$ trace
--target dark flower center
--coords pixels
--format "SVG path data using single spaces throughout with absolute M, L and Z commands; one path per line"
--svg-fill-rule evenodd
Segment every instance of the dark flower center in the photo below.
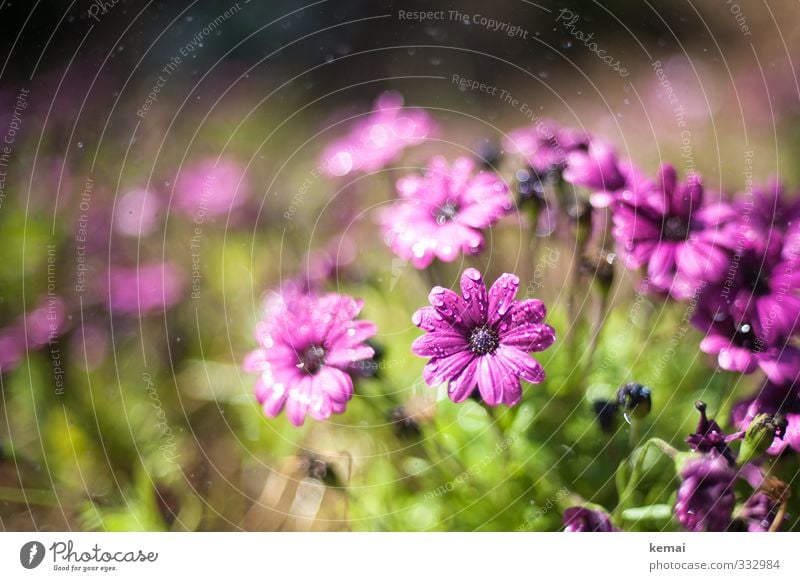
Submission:
M 299 360 L 297 367 L 304 370 L 307 373 L 311 375 L 316 374 L 324 364 L 325 361 L 326 351 L 322 346 L 316 345 L 311 345 L 300 354 Z
M 662 228 L 662 236 L 665 240 L 672 241 L 681 241 L 686 240 L 690 230 L 690 225 L 688 221 L 681 217 L 671 216 L 666 219 Z
M 449 221 L 453 221 L 456 217 L 458 209 L 457 205 L 454 202 L 448 201 L 435 212 L 435 217 L 438 224 L 443 224 Z
M 759 353 L 764 351 L 764 347 L 763 340 L 756 336 L 751 325 L 747 323 L 744 323 L 734 332 L 733 343 L 739 346 L 747 349 L 755 353 Z
M 476 355 L 492 354 L 499 346 L 499 340 L 496 332 L 487 326 L 481 326 L 472 330 L 469 341 L 469 345 L 472 352 Z
M 756 273 L 749 282 L 749 286 L 755 296 L 762 296 L 770 294 L 771 290 L 767 276 L 763 276 Z

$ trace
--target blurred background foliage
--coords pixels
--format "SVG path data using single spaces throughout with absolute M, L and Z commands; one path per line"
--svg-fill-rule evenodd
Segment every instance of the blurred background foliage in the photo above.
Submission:
M 796 4 L 741 4 L 752 34 L 745 35 L 734 13 L 720 2 L 569 2 L 437 3 L 436 9 L 483 13 L 529 30 L 526 40 L 455 22 L 403 22 L 396 11 L 431 8 L 424 2 L 247 2 L 181 61 L 146 114 L 137 116 L 165 65 L 208 24 L 235 5 L 227 1 L 175 2 L 120 1 L 93 20 L 90 2 L 0 5 L 4 64 L 0 74 L 0 135 L 9 127 L 21 88 L 30 91 L 20 130 L 14 140 L 0 208 L 0 326 L 8 329 L 47 298 L 51 281 L 67 312 L 55 343 L 25 350 L 16 365 L 3 364 L 0 392 L 0 527 L 4 530 L 559 530 L 563 508 L 582 501 L 616 507 L 615 468 L 630 453 L 629 428 L 621 419 L 605 432 L 594 418 L 593 401 L 612 398 L 620 385 L 633 379 L 653 387 L 653 410 L 640 437 L 658 436 L 679 448 L 696 423 L 693 402 L 702 398 L 724 426 L 735 399 L 754 390 L 758 380 L 717 373 L 696 346 L 701 336 L 681 322 L 686 307 L 636 293 L 638 276 L 617 270 L 605 325 L 592 357 L 591 330 L 602 304 L 589 276 L 575 278 L 576 245 L 567 227 L 539 238 L 540 256 L 557 252 L 557 261 L 524 264 L 529 233 L 518 218 L 508 218 L 493 229 L 484 255 L 438 269 L 438 281 L 454 286 L 465 265 L 478 266 L 489 279 L 508 270 L 527 279 L 539 267 L 532 294 L 545 301 L 560 342 L 539 357 L 549 376 L 541 386 L 526 385 L 521 406 L 488 410 L 475 401 L 456 406 L 421 382 L 422 359 L 411 355 L 411 313 L 427 302 L 428 279 L 392 257 L 374 225 L 373 210 L 394 197 L 392 182 L 399 174 L 419 168 L 431 154 L 464 155 L 500 141 L 504 132 L 529 122 L 518 109 L 484 93 L 458 90 L 452 74 L 504 88 L 543 116 L 600 133 L 651 174 L 662 159 L 703 172 L 709 187 L 731 193 L 744 187 L 747 151 L 758 179 L 778 176 L 796 190 L 798 89 L 791 57 L 800 33 Z M 341 266 L 328 287 L 366 299 L 363 317 L 377 322 L 383 354 L 376 377 L 360 379 L 346 414 L 295 429 L 284 417 L 266 420 L 252 394 L 254 378 L 241 372 L 264 291 L 308 269 L 307 252 L 337 243 L 342 233 L 355 243 L 355 257 Z M 201 224 L 198 298 L 192 298 L 192 219 L 163 210 L 157 231 L 145 237 L 118 237 L 112 225 L 115 200 L 133 188 L 148 188 L 168 205 L 180 168 L 206 155 L 231 157 L 246 167 L 249 188 L 244 206 Z M 320 150 L 385 89 L 399 90 L 410 105 L 426 107 L 442 126 L 438 138 L 408 152 L 398 167 L 345 182 L 314 177 Z M 106 279 L 108 264 L 175 263 L 184 286 L 176 305 L 140 317 L 109 310 L 94 285 Z M 630 69 L 625 79 L 611 70 L 555 20 L 562 7 L 581 15 L 579 26 Z M 631 507 L 674 502 L 674 468 L 654 465 Z M 628 529 L 674 530 L 668 513 L 630 510 L 625 521 Z M 86 292 L 76 292 L 79 220 L 88 213 Z M 686 127 L 680 126 L 651 64 L 660 60 L 685 111 Z M 795 488 L 796 458 L 782 461 L 783 478 Z M 790 528 L 796 528 L 800 505 L 792 499 Z M 569 302 L 579 305 L 582 318 L 572 323 Z

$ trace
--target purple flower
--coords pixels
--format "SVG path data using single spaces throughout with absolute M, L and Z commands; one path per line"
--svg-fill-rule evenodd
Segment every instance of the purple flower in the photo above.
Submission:
M 669 292 L 677 298 L 686 298 L 694 294 L 698 283 L 713 283 L 722 280 L 728 267 L 730 256 L 729 247 L 733 242 L 725 227 L 736 217 L 732 207 L 722 203 L 703 205 L 704 192 L 699 176 L 691 175 L 686 183 L 679 183 L 674 167 L 665 164 L 661 168 L 655 182 L 642 181 L 636 190 L 625 189 L 618 198 L 613 216 L 614 226 L 613 232 L 620 253 L 629 269 L 647 266 L 648 278 L 656 289 Z
M 766 453 L 773 455 L 778 455 L 788 448 L 800 453 L 800 383 L 779 384 L 767 381 L 755 396 L 742 400 L 734 406 L 731 415 L 731 421 L 739 430 L 746 430 L 754 418 L 760 414 L 782 414 L 787 423 L 785 431 L 782 438 L 776 437 Z
M 169 263 L 151 263 L 132 267 L 112 266 L 109 271 L 104 301 L 111 312 L 120 314 L 141 316 L 165 310 L 176 304 L 183 297 L 183 281 L 176 267 Z
M 40 301 L 34 309 L 18 318 L 12 325 L 0 330 L 0 372 L 7 372 L 15 368 L 25 356 L 28 350 L 32 351 L 43 347 L 62 334 L 67 330 L 67 309 L 63 300 L 57 296 L 50 296 Z
M 482 250 L 485 241 L 481 230 L 493 225 L 513 207 L 508 187 L 497 174 L 483 170 L 474 175 L 474 162 L 467 157 L 458 158 L 449 167 L 444 157 L 436 156 L 430 163 L 426 174 L 405 176 L 398 181 L 397 188 L 402 199 L 381 212 L 379 218 L 383 226 L 385 240 L 397 256 L 412 263 L 415 268 L 424 269 L 436 258 L 448 263 L 455 260 L 460 252 L 475 254 Z
M 6 328 L 0 329 L 0 373 L 5 373 L 14 369 L 22 360 L 25 357 L 26 349 L 24 337 L 24 332 L 17 325 L 13 325 Z
M 757 334 L 758 324 L 754 318 L 738 318 L 730 313 L 727 302 L 719 291 L 719 287 L 711 287 L 706 289 L 701 297 L 697 310 L 692 318 L 692 324 L 707 335 L 700 343 L 700 350 L 717 357 L 718 364 L 722 369 L 746 374 L 750 374 L 760 367 L 771 380 L 780 383 L 795 378 L 800 370 L 800 352 L 793 346 L 786 344 L 786 337 L 775 334 Z
M 321 165 L 325 172 L 333 176 L 343 176 L 356 171 L 371 172 L 382 168 L 399 157 L 404 149 L 421 143 L 435 132 L 435 123 L 424 110 L 403 108 L 403 98 L 399 93 L 387 92 L 378 98 L 371 114 L 357 122 L 346 136 L 331 143 L 323 152 Z
M 117 201 L 114 213 L 114 224 L 116 232 L 127 236 L 136 237 L 145 236 L 152 233 L 158 228 L 162 210 L 161 203 L 156 194 L 145 189 L 135 189 L 126 193 Z
M 734 208 L 741 217 L 739 222 L 740 234 L 743 238 L 746 246 L 760 255 L 765 255 L 773 256 L 780 253 L 784 246 L 784 238 L 789 227 L 800 215 L 800 200 L 788 200 L 783 187 L 776 179 L 766 185 L 753 187 L 751 200 L 744 194 L 739 194 L 734 204 Z
M 612 524 L 609 516 L 606 512 L 599 510 L 593 510 L 589 508 L 581 506 L 575 506 L 565 510 L 563 516 L 564 532 L 614 532 L 619 531 Z
M 578 150 L 587 150 L 591 139 L 585 132 L 563 127 L 551 120 L 543 120 L 533 125 L 520 128 L 511 132 L 503 141 L 504 150 L 512 154 L 518 154 L 525 158 L 528 165 L 541 175 L 556 171 L 561 171 L 567 162 L 567 157 L 570 152 Z
M 500 276 L 488 292 L 481 275 L 475 268 L 468 268 L 461 276 L 461 289 L 463 298 L 451 290 L 437 286 L 432 289 L 428 298 L 433 306 L 420 308 L 411 318 L 415 325 L 429 333 L 415 340 L 412 349 L 415 354 L 431 358 L 424 368 L 424 379 L 430 387 L 449 381 L 448 393 L 451 400 L 457 403 L 463 402 L 477 389 L 484 402 L 492 407 L 502 403 L 509 406 L 517 404 L 521 398 L 520 378 L 533 383 L 540 383 L 545 377 L 543 367 L 526 353 L 534 351 L 543 351 L 555 342 L 555 333 L 552 327 L 543 323 L 546 312 L 544 304 L 536 299 L 514 301 L 519 285 L 519 277 L 507 273 Z
M 237 162 L 230 159 L 212 157 L 197 161 L 182 169 L 177 179 L 172 203 L 174 210 L 200 222 L 207 216 L 223 215 L 243 204 L 249 194 L 249 184 L 243 167 Z
M 710 531 L 725 531 L 731 523 L 735 499 L 733 487 L 737 474 L 723 457 L 714 454 L 688 460 L 681 471 L 682 482 L 678 492 L 675 511 L 678 520 L 683 527 L 691 532 Z
M 578 148 L 569 152 L 566 158 L 566 164 L 563 174 L 564 180 L 574 185 L 584 187 L 592 190 L 590 200 L 592 206 L 600 208 L 609 206 L 616 198 L 623 189 L 637 190 L 645 180 L 638 170 L 632 163 L 619 160 L 612 145 L 604 141 L 595 138 L 589 143 L 588 148 Z
M 745 503 L 741 510 L 740 517 L 746 521 L 748 532 L 767 532 L 772 526 L 777 514 L 780 504 L 763 492 L 757 491 L 752 494 Z M 785 514 L 783 520 L 787 520 Z
M 325 420 L 333 413 L 342 413 L 353 394 L 353 382 L 346 369 L 354 363 L 368 359 L 374 355 L 374 349 L 364 342 L 377 333 L 377 327 L 370 321 L 354 320 L 363 305 L 363 301 L 335 293 L 320 295 L 300 292 L 296 287 L 285 287 L 279 292 L 271 294 L 266 302 L 264 318 L 257 324 L 255 335 L 260 346 L 246 357 L 243 366 L 246 371 L 260 373 L 255 388 L 256 396 L 267 416 L 276 417 L 285 406 L 289 421 L 296 426 L 302 425 L 307 414 L 316 420 Z
M 713 451 L 724 457 L 731 465 L 735 464 L 735 456 L 727 444 L 736 439 L 741 439 L 741 434 L 730 436 L 726 435 L 718 424 L 713 420 L 708 419 L 706 413 L 706 403 L 699 401 L 694 404 L 701 415 L 696 431 L 685 439 L 692 450 L 704 453 L 709 453 Z

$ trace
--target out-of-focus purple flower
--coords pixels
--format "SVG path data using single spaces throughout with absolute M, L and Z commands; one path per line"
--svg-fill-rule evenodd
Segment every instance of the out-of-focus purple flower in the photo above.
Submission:
M 738 194 L 734 203 L 734 208 L 741 217 L 739 224 L 740 233 L 746 246 L 753 250 L 759 255 L 773 256 L 780 253 L 784 246 L 784 239 L 787 230 L 796 219 L 800 218 L 800 200 L 788 199 L 782 185 L 775 179 L 764 185 L 753 186 L 752 195 Z
M 32 311 L 25 315 L 23 326 L 27 348 L 34 350 L 47 344 L 62 333 L 66 322 L 66 310 L 64 302 L 61 298 L 54 296 L 45 299 Z
M 323 170 L 331 176 L 344 176 L 353 172 L 371 172 L 382 168 L 399 157 L 405 148 L 419 144 L 435 133 L 436 125 L 427 112 L 421 109 L 403 108 L 403 97 L 395 92 L 386 92 L 377 99 L 373 110 L 367 117 L 357 121 L 347 135 L 331 143 L 323 152 L 321 164 Z
M 775 438 L 766 453 L 776 456 L 788 448 L 800 453 L 800 398 L 797 393 L 800 389 L 800 383 L 794 383 L 778 384 L 767 381 L 755 396 L 746 399 L 736 404 L 731 413 L 731 421 L 739 430 L 746 430 L 755 417 L 761 414 L 782 414 L 787 423 L 783 438 Z
M 682 482 L 678 492 L 675 511 L 678 520 L 683 527 L 691 532 L 710 531 L 716 532 L 726 530 L 731 523 L 735 499 L 733 487 L 737 475 L 724 458 L 714 454 L 688 460 L 681 471 Z
M 455 261 L 460 252 L 475 254 L 482 250 L 484 243 L 482 230 L 494 224 L 510 210 L 513 205 L 507 185 L 496 173 L 483 171 L 474 174 L 474 161 L 467 157 L 458 158 L 449 166 L 444 157 L 436 156 L 430 163 L 426 175 L 410 175 L 398 180 L 397 189 L 402 199 L 380 212 L 379 218 L 382 224 L 386 242 L 397 256 L 410 262 L 418 269 L 426 268 L 436 257 L 445 262 Z
M 747 525 L 748 532 L 767 532 L 772 526 L 777 515 L 780 504 L 763 492 L 757 491 L 750 496 L 742 508 L 740 515 Z M 787 518 L 785 514 L 783 520 Z
M 134 189 L 124 194 L 117 202 L 114 215 L 114 225 L 117 233 L 127 236 L 137 237 L 149 235 L 158 228 L 161 217 L 162 206 L 160 201 L 154 193 L 144 189 Z
M 713 419 L 709 420 L 706 414 L 706 403 L 699 401 L 694 404 L 701 415 L 697 428 L 694 433 L 687 437 L 686 440 L 692 450 L 704 453 L 716 452 L 725 458 L 731 465 L 735 464 L 735 455 L 729 447 L 728 443 L 734 440 L 742 438 L 742 434 L 737 434 L 730 436 L 726 435 L 718 424 Z
M 104 361 L 109 352 L 110 338 L 107 329 L 101 325 L 84 321 L 80 327 L 76 328 L 70 337 L 71 351 L 74 357 L 74 361 L 75 365 L 82 366 L 89 370 L 97 369 Z
M 290 422 L 297 426 L 302 425 L 307 414 L 317 420 L 325 420 L 333 413 L 342 413 L 353 394 L 353 382 L 347 370 L 353 363 L 371 358 L 375 352 L 365 341 L 376 334 L 377 328 L 373 322 L 355 319 L 364 303 L 345 295 L 333 293 L 322 295 L 300 292 L 295 288 L 287 287 L 271 294 L 266 301 L 264 317 L 257 325 L 255 335 L 260 347 L 247 355 L 243 366 L 246 371 L 260 374 L 254 390 L 266 416 L 275 417 L 285 407 Z
M 503 140 L 503 147 L 508 153 L 521 155 L 534 170 L 542 176 L 554 171 L 562 171 L 567 161 L 567 157 L 570 152 L 578 150 L 585 150 L 589 147 L 590 137 L 584 132 L 577 130 L 563 127 L 551 120 L 542 120 L 535 124 L 517 129 L 509 133 Z
M 700 350 L 708 354 L 716 356 L 719 365 L 722 369 L 746 374 L 750 374 L 760 367 L 771 381 L 782 383 L 796 378 L 800 368 L 800 351 L 786 343 L 786 337 L 773 333 L 768 336 L 755 333 L 756 325 L 753 319 L 738 319 L 729 312 L 727 300 L 722 297 L 718 287 L 709 287 L 704 292 L 691 323 L 707 335 L 700 343 Z
M 587 507 L 579 506 L 567 508 L 563 514 L 564 532 L 617 532 L 618 530 L 612 524 L 609 516 L 606 512 L 599 510 L 594 510 Z
M 18 326 L 13 325 L 6 328 L 0 329 L 0 373 L 5 373 L 14 369 L 22 360 L 25 356 L 25 347 L 24 334 Z
M 199 160 L 182 169 L 177 177 L 172 204 L 172 209 L 200 222 L 206 217 L 226 214 L 244 203 L 249 195 L 250 187 L 244 168 L 237 162 L 231 159 L 223 158 L 218 159 L 213 157 Z
M 609 206 L 625 188 L 636 191 L 645 180 L 639 171 L 631 162 L 619 160 L 612 145 L 594 137 L 587 148 L 574 149 L 568 153 L 563 174 L 565 181 L 591 190 L 590 199 L 592 206 L 602 208 Z
M 618 197 L 613 215 L 614 227 L 613 234 L 618 244 L 618 249 L 628 268 L 647 266 L 648 278 L 656 289 L 669 292 L 677 298 L 686 298 L 693 295 L 698 284 L 719 282 L 725 275 L 730 259 L 730 249 L 734 242 L 728 234 L 727 226 L 736 218 L 733 208 L 723 203 L 703 204 L 704 192 L 700 177 L 693 175 L 684 183 L 679 183 L 675 169 L 666 163 L 661 168 L 655 182 L 644 182 L 637 191 L 627 189 Z M 694 281 L 693 285 L 675 284 L 679 276 L 683 282 Z
M 451 400 L 457 403 L 463 402 L 477 389 L 486 405 L 496 406 L 502 403 L 509 406 L 517 404 L 521 398 L 520 379 L 539 384 L 545 376 L 542 366 L 527 353 L 546 350 L 555 340 L 555 333 L 552 327 L 543 323 L 546 312 L 544 304 L 536 299 L 514 301 L 519 285 L 519 277 L 507 273 L 500 276 L 488 292 L 480 273 L 475 268 L 467 268 L 461 276 L 461 296 L 445 287 L 433 287 L 428 298 L 433 306 L 420 308 L 412 317 L 414 324 L 429 333 L 416 339 L 411 348 L 415 354 L 432 359 L 425 366 L 423 375 L 427 384 L 433 386 L 449 381 L 448 393 Z
M 320 249 L 309 251 L 302 262 L 305 266 L 303 277 L 308 283 L 308 287 L 313 288 L 338 276 L 345 269 L 353 263 L 358 255 L 358 249 L 354 240 L 351 236 L 342 235 L 331 240 Z
M 130 315 L 145 315 L 165 310 L 176 304 L 183 297 L 183 280 L 177 268 L 170 263 L 150 263 L 132 267 L 112 266 L 109 271 L 107 291 L 103 299 L 111 313 Z

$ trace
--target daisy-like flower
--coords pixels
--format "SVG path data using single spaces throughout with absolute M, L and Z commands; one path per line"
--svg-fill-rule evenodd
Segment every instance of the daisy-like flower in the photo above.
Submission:
M 693 295 L 701 282 L 711 284 L 720 281 L 726 273 L 735 236 L 731 236 L 728 228 L 736 216 L 732 207 L 723 203 L 703 204 L 704 192 L 699 176 L 691 175 L 685 183 L 679 183 L 675 169 L 666 163 L 661 168 L 655 182 L 642 182 L 637 189 L 625 189 L 617 199 L 613 215 L 614 228 L 613 232 L 620 254 L 628 268 L 635 269 L 645 266 L 651 283 L 658 290 L 669 292 L 676 298 L 687 298 Z
M 751 195 L 739 194 L 733 206 L 740 215 L 748 217 L 739 221 L 740 234 L 743 238 L 744 244 L 758 253 L 773 256 L 780 253 L 782 249 L 786 247 L 784 240 L 786 234 L 791 225 L 800 215 L 800 201 L 788 198 L 782 185 L 776 179 L 765 185 L 754 186 Z
M 321 166 L 326 173 L 333 176 L 344 176 L 353 172 L 371 172 L 382 168 L 399 157 L 405 148 L 419 144 L 435 133 L 436 125 L 428 114 L 422 109 L 404 108 L 402 96 L 395 92 L 388 92 L 377 98 L 373 111 L 368 116 L 356 122 L 350 132 L 345 136 L 331 143 L 323 152 Z
M 543 175 L 563 169 L 567 161 L 567 157 L 570 152 L 589 149 L 590 137 L 584 132 L 564 127 L 551 120 L 542 120 L 532 125 L 522 127 L 511 132 L 503 140 L 503 147 L 508 153 L 521 155 L 538 174 Z
M 266 416 L 276 417 L 285 406 L 289 421 L 296 426 L 302 425 L 307 414 L 317 420 L 324 420 L 334 413 L 342 413 L 353 394 L 353 382 L 346 369 L 354 363 L 368 359 L 374 355 L 374 349 L 364 342 L 378 332 L 375 323 L 355 319 L 363 305 L 363 301 L 335 293 L 320 295 L 302 292 L 299 288 L 288 286 L 272 294 L 266 302 L 264 319 L 257 324 L 255 334 L 260 346 L 246 357 L 243 367 L 246 371 L 260 374 L 254 390 Z
M 448 394 L 451 400 L 457 403 L 463 402 L 477 389 L 485 404 L 496 406 L 502 403 L 509 406 L 519 403 L 521 396 L 520 379 L 539 384 L 545 377 L 543 367 L 527 353 L 546 350 L 555 340 L 555 333 L 552 327 L 543 323 L 546 312 L 544 304 L 537 299 L 515 300 L 519 284 L 519 278 L 512 274 L 502 274 L 487 293 L 481 274 L 475 269 L 470 267 L 461 276 L 461 289 L 463 297 L 448 289 L 436 286 L 432 289 L 428 298 L 433 306 L 420 308 L 412 317 L 414 324 L 429 333 L 415 340 L 412 349 L 415 354 L 431 358 L 424 368 L 423 378 L 430 387 L 449 381 Z
M 436 257 L 445 262 L 455 261 L 460 252 L 477 255 L 485 245 L 482 230 L 494 224 L 514 207 L 509 189 L 503 180 L 494 172 L 482 171 L 474 174 L 475 164 L 469 157 L 458 158 L 449 166 L 444 157 L 436 156 L 430 163 L 425 175 L 410 175 L 398 180 L 397 187 L 401 200 L 382 211 L 379 216 L 386 242 L 397 256 L 410 262 L 416 269 L 426 268 Z
M 706 334 L 705 338 L 700 342 L 700 350 L 708 354 L 716 356 L 720 368 L 745 374 L 750 374 L 760 367 L 770 380 L 780 383 L 794 380 L 800 372 L 800 351 L 787 342 L 787 336 L 773 332 L 766 334 L 758 332 L 759 327 L 754 318 L 742 318 L 733 315 L 726 299 L 721 296 L 716 287 L 710 287 L 703 292 L 697 309 L 691 321 L 694 326 Z
M 622 161 L 618 159 L 616 152 L 611 144 L 599 139 L 593 139 L 587 148 L 581 148 L 570 151 L 566 158 L 566 165 L 563 172 L 564 180 L 574 185 L 583 187 L 591 190 L 590 199 L 591 205 L 597 208 L 605 208 L 612 204 L 624 189 L 637 190 L 645 180 L 637 168 L 630 161 Z

